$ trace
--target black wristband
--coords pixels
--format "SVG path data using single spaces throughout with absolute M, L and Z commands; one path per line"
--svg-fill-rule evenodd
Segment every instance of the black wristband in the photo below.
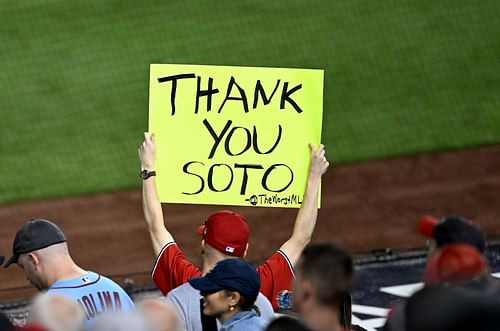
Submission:
M 140 179 L 141 177 L 144 181 L 145 180 L 153 176 L 156 176 L 156 172 L 154 171 L 142 170 L 140 173 Z

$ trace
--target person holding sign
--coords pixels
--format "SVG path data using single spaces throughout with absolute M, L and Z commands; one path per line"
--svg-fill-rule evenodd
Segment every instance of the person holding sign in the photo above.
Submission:
M 199 229 L 199 233 L 202 237 L 201 244 L 202 264 L 200 269 L 186 259 L 175 242 L 172 235 L 165 226 L 161 205 L 157 192 L 154 169 L 156 154 L 156 146 L 154 134 L 144 133 L 144 141 L 138 150 L 143 177 L 143 211 L 157 259 L 152 272 L 153 279 L 158 288 L 166 295 L 175 288 L 186 283 L 190 278 L 202 276 L 214 267 L 217 262 L 229 258 L 245 258 L 248 246 L 249 230 L 245 220 L 242 216 L 230 211 L 219 211 L 209 216 L 207 220 Z M 309 145 L 311 158 L 304 200 L 298 212 L 291 237 L 263 264 L 257 268 L 261 283 L 260 292 L 270 300 L 274 310 L 290 308 L 290 291 L 294 265 L 296 264 L 303 249 L 310 241 L 316 222 L 317 216 L 318 196 L 321 178 L 328 168 L 329 164 L 325 156 L 324 146 L 320 145 L 317 149 Z

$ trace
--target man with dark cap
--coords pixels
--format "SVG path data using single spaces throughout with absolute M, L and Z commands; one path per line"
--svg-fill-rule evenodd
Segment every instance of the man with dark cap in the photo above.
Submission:
M 52 222 L 44 219 L 31 219 L 22 226 L 17 232 L 13 244 L 13 256 L 6 262 L 5 267 L 15 262 L 24 272 L 28 281 L 39 290 L 45 290 L 51 294 L 61 294 L 77 302 L 85 310 L 87 323 L 97 317 L 105 313 L 117 311 L 131 311 L 134 306 L 132 301 L 123 289 L 111 280 L 93 272 L 82 269 L 75 263 L 70 255 L 64 234 L 60 228 Z
M 424 216 L 420 221 L 418 225 L 420 233 L 429 239 L 429 255 L 432 255 L 435 250 L 447 244 L 452 244 L 456 243 L 467 244 L 476 248 L 483 255 L 487 244 L 486 243 L 485 237 L 480 228 L 476 225 L 459 216 L 450 216 L 444 217 L 441 221 L 431 216 Z

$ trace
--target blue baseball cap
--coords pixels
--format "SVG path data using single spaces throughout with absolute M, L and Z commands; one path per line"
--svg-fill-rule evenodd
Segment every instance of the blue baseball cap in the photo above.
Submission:
M 190 285 L 201 292 L 208 293 L 213 293 L 222 290 L 229 290 L 237 292 L 246 300 L 250 302 L 254 302 L 258 295 L 260 287 L 260 279 L 255 269 L 251 264 L 240 259 L 226 259 L 217 263 L 214 268 L 203 277 L 195 278 L 189 280 Z

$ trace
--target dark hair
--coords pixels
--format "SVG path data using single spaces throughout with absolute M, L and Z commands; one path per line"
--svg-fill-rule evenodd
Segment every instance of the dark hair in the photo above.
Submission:
M 266 327 L 265 331 L 311 331 L 302 321 L 297 318 L 287 316 L 283 316 L 275 319 Z
M 340 324 L 343 328 L 351 330 L 352 326 L 352 298 L 350 292 L 346 292 L 339 295 L 343 296 L 342 297 L 342 300 L 339 307 L 339 320 Z
M 352 257 L 347 251 L 331 243 L 323 243 L 319 244 L 311 244 L 306 247 L 303 252 L 296 268 L 298 273 L 302 279 L 310 281 L 316 292 L 318 301 L 325 305 L 337 306 L 341 311 L 343 303 L 347 299 L 347 295 L 350 302 L 350 291 L 352 287 L 354 272 Z
M 240 298 L 238 302 L 238 305 L 242 311 L 248 311 L 254 309 L 259 317 L 261 314 L 260 309 L 255 305 L 256 299 L 257 298 L 247 298 L 243 297 L 240 292 Z M 231 296 L 235 291 L 225 289 L 224 292 L 226 296 Z

